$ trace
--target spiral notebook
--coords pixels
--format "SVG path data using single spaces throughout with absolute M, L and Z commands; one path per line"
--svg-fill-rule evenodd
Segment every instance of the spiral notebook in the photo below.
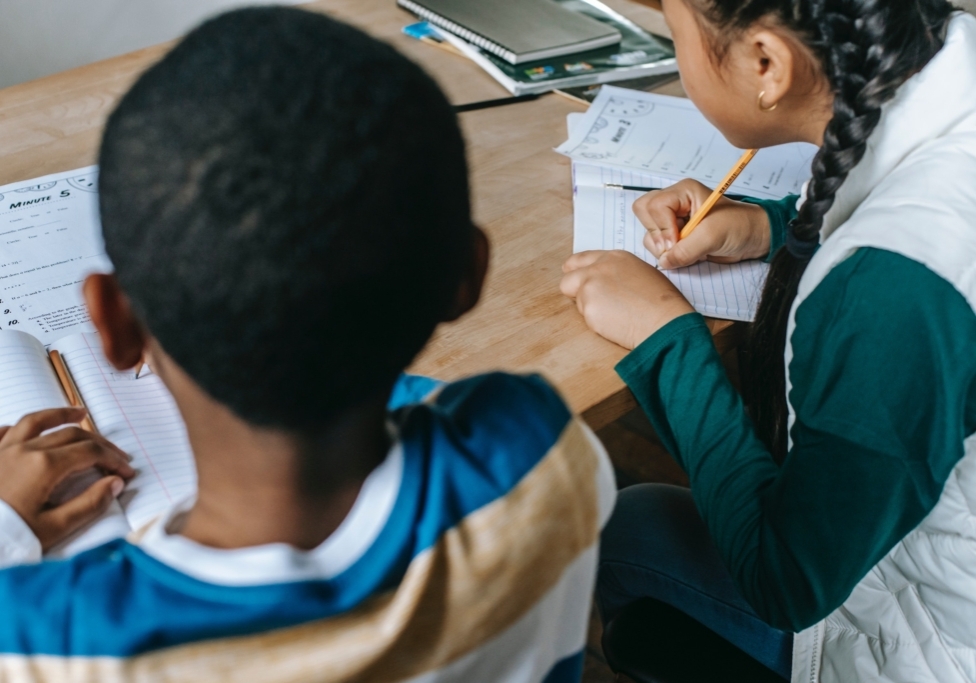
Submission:
M 615 44 L 621 42 L 621 33 L 613 27 L 582 14 L 571 11 L 550 0 L 397 0 L 397 4 L 427 21 L 503 59 L 511 65 L 588 51 Z

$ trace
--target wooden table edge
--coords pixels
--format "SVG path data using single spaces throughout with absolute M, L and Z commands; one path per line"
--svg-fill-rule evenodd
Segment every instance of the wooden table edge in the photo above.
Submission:
M 579 409 L 578 413 L 594 432 L 617 420 L 638 407 L 637 401 L 630 389 L 622 384 L 618 389 L 596 403 Z M 747 323 L 721 319 L 705 318 L 713 340 L 720 357 L 736 349 L 744 340 L 748 328 Z

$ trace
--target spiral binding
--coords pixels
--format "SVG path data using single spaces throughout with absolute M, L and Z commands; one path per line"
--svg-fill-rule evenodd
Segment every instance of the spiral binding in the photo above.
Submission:
M 412 0 L 397 0 L 397 4 L 424 19 L 446 30 L 470 43 L 488 51 L 511 63 L 515 63 L 517 55 L 513 52 L 488 39 L 481 35 L 463 27 L 423 7 Z

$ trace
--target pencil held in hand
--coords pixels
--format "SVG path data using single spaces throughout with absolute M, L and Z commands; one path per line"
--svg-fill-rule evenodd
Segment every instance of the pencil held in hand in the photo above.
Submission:
M 680 231 L 679 239 L 685 239 L 708 214 L 713 207 L 729 188 L 754 157 L 758 151 L 757 149 L 748 149 L 740 158 L 736 164 L 729 172 L 720 184 L 711 194 L 705 202 Z
M 154 374 L 153 366 L 149 352 L 145 351 L 143 356 L 134 368 L 134 374 L 136 380 L 147 375 Z

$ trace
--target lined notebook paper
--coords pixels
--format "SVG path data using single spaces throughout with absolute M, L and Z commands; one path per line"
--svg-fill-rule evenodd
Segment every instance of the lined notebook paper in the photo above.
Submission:
M 646 230 L 631 210 L 634 200 L 641 196 L 641 192 L 604 188 L 604 182 L 651 187 L 663 187 L 673 184 L 674 180 L 633 172 L 574 163 L 574 253 L 589 250 L 625 250 L 656 266 L 658 261 L 642 244 Z M 698 312 L 712 317 L 746 321 L 754 319 L 768 267 L 766 263 L 759 261 L 745 261 L 737 264 L 719 264 L 704 262 L 680 269 L 661 271 L 672 281 Z
M 54 373 L 43 345 L 31 335 L 17 331 L 1 331 L 0 336 L 0 425 L 13 425 L 27 414 L 46 409 L 69 406 L 68 402 Z
M 0 333 L 0 425 L 11 425 L 27 414 L 46 409 L 64 407 L 69 405 L 53 370 L 44 347 L 39 340 L 27 333 L 3 329 Z M 99 519 L 79 530 L 69 538 L 45 554 L 49 557 L 65 557 L 78 553 L 125 534 L 130 530 L 130 526 L 118 502 L 114 502 L 108 511 Z M 81 473 L 80 478 L 88 475 Z
M 77 334 L 58 340 L 51 347 L 60 351 L 73 376 L 100 433 L 132 457 L 132 463 L 139 473 L 129 484 L 121 503 L 132 528 L 138 529 L 177 502 L 194 493 L 196 489 L 196 475 L 192 455 L 183 421 L 171 395 L 157 376 L 151 374 L 135 379 L 134 372 L 120 372 L 111 367 L 102 354 L 98 336 L 94 334 Z

